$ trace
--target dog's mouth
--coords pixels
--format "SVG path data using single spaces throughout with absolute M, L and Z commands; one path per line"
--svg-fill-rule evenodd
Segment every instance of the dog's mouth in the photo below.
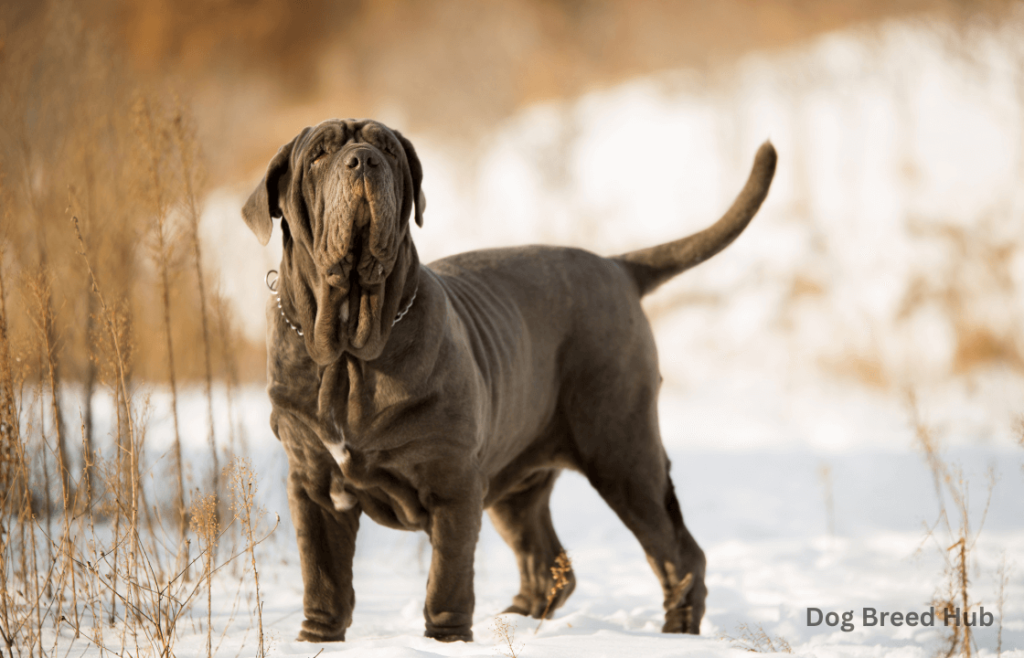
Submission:
M 339 313 L 342 327 L 349 338 L 349 344 L 356 349 L 363 349 L 370 339 L 373 328 L 377 324 L 375 310 L 379 311 L 380 305 L 373 304 L 374 299 L 382 297 L 383 289 L 383 282 L 374 286 L 365 286 L 356 279 L 352 281 L 347 296 L 343 301 Z
M 385 301 L 388 296 L 388 281 L 397 261 L 397 250 L 382 251 L 373 247 L 380 238 L 372 234 L 376 226 L 374 213 L 368 201 L 360 200 L 347 209 L 346 216 L 351 222 L 351 231 L 344 243 L 341 257 L 334 256 L 335 264 L 321 273 L 317 296 L 317 315 L 311 348 L 319 353 L 314 358 L 321 363 L 336 360 L 344 349 L 357 354 L 378 351 L 387 335 Z
M 370 340 L 374 327 L 380 323 L 385 281 L 391 269 L 390 264 L 383 263 L 373 255 L 368 245 L 369 224 L 364 222 L 364 226 L 354 231 L 347 252 L 333 272 L 327 274 L 328 285 L 336 289 L 341 298 L 337 313 L 339 338 L 344 337 L 351 347 L 358 350 L 364 348 Z M 368 203 L 353 211 L 353 219 L 369 214 Z
M 385 155 L 367 144 L 360 142 L 343 149 L 312 171 L 316 182 L 307 205 L 312 211 L 310 218 L 312 254 L 318 276 L 310 282 L 315 299 L 315 330 L 307 342 L 310 353 L 318 363 L 329 363 L 348 351 L 362 358 L 370 358 L 381 351 L 390 332 L 385 317 L 396 310 L 398 300 L 389 297 L 400 294 L 401 281 L 389 282 L 397 263 L 402 243 L 407 234 L 401 220 L 401 185 Z

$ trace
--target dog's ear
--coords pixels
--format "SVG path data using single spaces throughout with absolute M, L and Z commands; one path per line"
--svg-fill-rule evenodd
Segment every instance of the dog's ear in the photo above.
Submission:
M 308 127 L 300 135 L 280 148 L 268 166 L 265 176 L 250 196 L 242 210 L 242 214 L 246 223 L 264 246 L 268 244 L 272 233 L 273 219 L 282 216 L 280 201 L 281 192 L 286 188 L 290 181 L 290 161 L 293 149 L 298 140 L 308 132 Z
M 414 207 L 414 217 L 418 226 L 423 227 L 423 217 L 426 207 L 426 200 L 422 188 L 422 179 L 423 173 L 421 164 L 412 143 L 399 132 L 393 130 L 393 132 L 403 146 L 409 167 L 409 173 L 411 177 L 411 188 L 406 196 L 412 200 Z

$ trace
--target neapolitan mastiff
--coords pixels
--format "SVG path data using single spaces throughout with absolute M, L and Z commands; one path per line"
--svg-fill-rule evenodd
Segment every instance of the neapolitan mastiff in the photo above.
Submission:
M 432 549 L 425 604 L 426 636 L 446 641 L 472 639 L 474 553 L 484 509 L 517 556 L 522 585 L 507 612 L 541 617 L 553 579 L 549 569 L 562 548 L 552 525 L 548 500 L 561 469 L 581 471 L 639 540 L 664 591 L 665 632 L 698 633 L 706 598 L 704 554 L 684 525 L 659 432 L 656 403 L 661 380 L 654 340 L 639 300 L 663 282 L 721 251 L 744 229 L 766 197 L 777 159 L 769 142 L 759 149 L 750 178 L 732 207 L 709 229 L 670 243 L 606 259 L 574 248 L 531 246 L 470 252 L 422 266 L 410 234 L 409 218 L 423 225 L 422 167 L 410 141 L 374 120 L 331 120 L 305 130 L 280 149 L 241 212 L 264 246 L 271 237 L 273 218 L 281 217 L 284 247 L 277 292 L 268 305 L 268 389 L 273 408 L 270 424 L 289 454 L 288 494 L 301 557 L 305 615 L 299 640 L 342 641 L 353 614 L 352 560 L 361 512 L 387 527 L 427 532 Z M 574 587 L 572 575 L 551 609 L 561 606 Z

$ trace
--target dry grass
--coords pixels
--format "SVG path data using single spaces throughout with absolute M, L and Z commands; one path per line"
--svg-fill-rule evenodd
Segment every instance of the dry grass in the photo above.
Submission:
M 215 429 L 213 396 L 212 392 L 213 380 L 208 302 L 206 290 L 206 278 L 203 271 L 201 242 L 199 233 L 200 213 L 198 194 L 201 188 L 197 179 L 200 178 L 198 145 L 194 129 L 185 109 L 178 98 L 172 122 L 172 135 L 180 160 L 181 172 L 184 183 L 184 212 L 187 223 L 187 241 L 195 269 L 201 321 L 205 393 L 207 401 L 208 439 L 212 462 L 212 488 L 215 493 L 219 492 L 219 465 Z
M 1007 563 L 1005 552 L 1002 557 L 996 573 L 997 591 L 996 606 L 997 634 L 997 639 L 996 652 L 997 658 L 1001 657 L 1002 649 L 1003 615 L 1005 600 L 1005 590 L 1010 581 L 1010 576 L 1012 569 Z
M 162 84 L 147 86 L 118 52 L 106 30 L 89 30 L 83 6 L 62 0 L 48 0 L 26 10 L 0 29 L 0 112 L 6 118 L 0 132 L 0 171 L 4 172 L 5 243 L 4 263 L 8 269 L 8 328 L 13 343 L 30 343 L 39 313 L 19 314 L 12 311 L 37 305 L 32 290 L 21 281 L 46 279 L 44 298 L 56 383 L 81 382 L 89 393 L 98 385 L 100 355 L 93 349 L 102 332 L 95 325 L 96 307 L 77 250 L 77 239 L 66 229 L 69 215 L 79 216 L 82 235 L 94 259 L 95 275 L 114 303 L 125 305 L 133 344 L 131 377 L 167 383 L 166 314 L 170 314 L 173 345 L 197 347 L 175 352 L 175 374 L 180 383 L 204 383 L 226 376 L 227 364 L 242 355 L 261 361 L 262 346 L 249 345 L 239 332 L 229 327 L 227 336 L 209 328 L 217 302 L 210 275 L 197 264 L 202 248 L 195 242 L 200 220 L 200 201 L 205 191 L 203 158 L 190 108 Z M 84 403 L 88 439 L 93 439 L 91 408 Z M 162 292 L 165 277 L 173 286 L 165 300 Z
M 945 563 L 943 578 L 933 598 L 937 618 L 945 619 L 946 614 L 966 619 L 977 602 L 971 594 L 971 573 L 975 571 L 972 553 L 983 529 L 996 480 L 994 473 L 990 470 L 986 501 L 976 527 L 972 525 L 972 512 L 969 482 L 959 467 L 948 465 L 942 457 L 939 442 L 921 416 L 915 397 L 912 392 L 908 394 L 907 404 L 915 431 L 916 440 L 932 474 L 939 511 L 938 519 L 927 531 L 925 542 L 932 541 L 942 555 Z M 946 629 L 943 646 L 935 655 L 947 658 L 958 655 L 970 658 L 977 650 L 971 625 L 951 623 L 942 627 Z
M 951 363 L 952 375 L 963 375 L 981 367 L 996 365 L 1024 372 L 1024 359 L 1014 318 L 1000 319 L 1002 310 L 1015 308 L 1020 295 L 1012 269 L 1019 247 L 1006 234 L 999 222 L 1015 222 L 1015 217 L 1008 215 L 983 217 L 967 228 L 948 222 L 929 222 L 913 221 L 909 223 L 912 234 L 924 243 L 931 243 L 941 248 L 946 255 L 943 268 L 938 271 L 923 272 L 911 280 L 903 299 L 897 319 L 907 319 L 918 309 L 930 304 L 942 310 L 955 334 L 955 345 Z
M 208 433 L 213 459 L 211 495 L 215 501 L 220 478 L 213 426 L 212 382 L 221 376 L 237 387 L 239 354 L 251 354 L 202 268 L 199 236 L 202 158 L 189 108 L 162 87 L 145 87 L 112 47 L 106 33 L 87 29 L 80 5 L 52 0 L 19 14 L 12 30 L 0 27 L 0 110 L 6 118 L 0 132 L 0 471 L 0 637 L 9 656 L 49 656 L 68 641 L 86 642 L 117 654 L 172 656 L 180 625 L 205 590 L 209 639 L 211 574 L 219 568 L 208 521 L 197 526 L 199 554 L 189 556 L 187 476 L 180 454 L 180 430 L 175 426 L 177 456 L 170 475 L 151 472 L 146 455 L 148 402 L 139 382 L 169 383 L 174 405 L 179 384 L 202 382 L 208 399 Z M 93 398 L 106 390 L 114 403 L 110 437 L 97 436 Z M 206 578 L 190 581 L 187 569 L 199 563 Z M 218 331 L 211 331 L 210 318 L 218 318 Z
M 892 379 L 883 361 L 876 353 L 870 351 L 860 352 L 852 349 L 839 358 L 822 358 L 819 362 L 824 370 L 835 374 L 842 378 L 859 383 L 870 388 L 884 391 L 892 388 Z
M 1021 289 L 1013 268 L 1021 250 L 1009 228 L 1018 220 L 1012 212 L 988 215 L 962 226 L 951 220 L 907 218 L 908 231 L 922 250 L 932 248 L 943 254 L 939 267 L 921 269 L 910 276 L 890 328 L 897 329 L 912 321 L 917 313 L 937 311 L 950 330 L 953 341 L 944 375 L 969 381 L 976 373 L 995 368 L 1024 373 L 1024 346 L 1019 337 Z M 913 367 L 900 363 L 891 350 L 882 350 L 885 339 L 881 325 L 875 325 L 870 343 L 849 347 L 843 353 L 818 360 L 822 368 L 841 377 L 881 391 L 900 394 L 908 382 L 918 380 Z
M 745 650 L 749 652 L 768 653 L 793 653 L 791 645 L 781 636 L 773 637 L 766 632 L 760 624 L 754 627 L 742 622 L 737 628 L 737 638 L 724 633 L 719 638 L 731 643 L 733 647 Z
M 516 643 L 515 639 L 516 627 L 515 622 L 511 623 L 501 615 L 494 618 L 492 628 L 495 639 L 499 645 L 499 649 L 503 654 L 509 658 L 517 658 L 522 652 L 524 647 L 523 643 Z
M 217 511 L 217 494 L 210 494 L 206 496 L 194 496 L 190 514 L 190 527 L 193 534 L 198 537 L 202 560 L 203 571 L 201 577 L 206 582 L 207 600 L 207 658 L 212 658 L 213 654 L 212 639 L 212 580 L 214 561 L 214 550 L 217 544 L 220 528 Z
M 172 491 L 179 478 L 154 472 L 145 452 L 150 402 L 135 383 L 136 323 L 129 291 L 104 263 L 109 253 L 88 222 L 75 216 L 63 227 L 72 263 L 49 259 L 28 277 L 5 249 L 0 252 L 0 637 L 6 658 L 66 655 L 77 644 L 98 647 L 102 654 L 173 657 L 176 644 L 199 602 L 205 599 L 207 654 L 213 656 L 213 576 L 225 565 L 244 555 L 249 569 L 258 579 L 256 547 L 270 535 L 261 526 L 256 500 L 256 475 L 249 466 L 238 470 L 239 495 L 234 509 L 240 522 L 219 527 L 216 492 L 196 495 L 191 537 L 179 529 L 182 517 L 176 505 L 169 515 L 160 512 L 169 502 L 159 492 Z M 91 299 L 89 349 L 97 387 L 107 388 L 114 403 L 109 446 L 98 445 L 87 431 L 86 415 L 79 411 L 80 440 L 74 441 L 66 430 L 60 370 L 61 346 L 73 348 L 66 298 L 57 303 L 58 272 L 79 268 L 81 291 Z M 218 563 L 214 550 L 223 534 L 233 528 L 245 546 Z M 22 307 L 28 320 L 20 336 L 11 329 L 12 310 Z M 71 468 L 74 444 L 79 444 L 81 469 Z M 190 580 L 188 570 L 199 563 L 203 577 Z M 73 191 L 71 208 L 89 208 Z M 17 204 L 3 204 L 4 219 L 17 209 Z M 191 557 L 181 547 L 194 543 L 199 553 Z M 266 654 L 261 631 L 257 653 Z M 0 231 L 17 230 L 3 220 Z M 240 592 L 247 582 L 244 571 L 239 584 Z M 6 186 L 0 186 L 0 198 L 8 196 Z M 6 232 L 0 245 L 11 245 Z
M 569 584 L 568 575 L 572 570 L 571 560 L 564 550 L 556 556 L 554 565 L 550 567 L 553 582 L 548 592 L 546 605 L 534 634 L 538 633 L 541 626 L 551 611 L 551 607 L 560 592 Z
M 231 510 L 234 516 L 234 520 L 240 524 L 246 552 L 250 558 L 252 576 L 255 586 L 255 612 L 257 627 L 257 643 L 256 658 L 264 658 L 267 649 L 264 632 L 262 612 L 263 604 L 261 596 L 255 548 L 263 540 L 257 538 L 258 529 L 266 513 L 265 509 L 256 507 L 257 477 L 250 462 L 240 457 L 236 457 L 226 470 L 225 475 L 231 491 Z

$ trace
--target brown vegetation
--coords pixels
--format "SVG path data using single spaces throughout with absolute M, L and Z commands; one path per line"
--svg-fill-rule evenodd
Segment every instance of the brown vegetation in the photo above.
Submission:
M 951 622 L 957 615 L 962 620 L 976 613 L 977 601 L 972 597 L 970 575 L 977 570 L 972 554 L 984 526 L 995 483 L 995 475 L 990 471 L 986 500 L 976 527 L 972 527 L 972 511 L 968 481 L 960 468 L 946 463 L 941 454 L 939 443 L 920 413 L 914 395 L 911 391 L 908 395 L 908 405 L 917 443 L 932 474 L 939 511 L 935 524 L 928 528 L 925 540 L 934 542 L 945 562 L 943 577 L 931 602 L 936 611 L 936 616 L 949 616 L 950 622 L 942 627 L 947 629 L 937 656 L 948 658 L 958 655 L 970 658 L 976 650 L 972 625 Z
M 8 29 L 14 31 L 51 13 L 77 13 L 83 32 L 104 35 L 131 64 L 131 72 L 149 79 L 187 79 L 203 109 L 200 136 L 209 148 L 217 182 L 251 176 L 277 147 L 294 135 L 296 123 L 331 116 L 379 116 L 401 112 L 404 129 L 439 132 L 446 140 L 476 139 L 494 124 L 529 103 L 567 98 L 653 71 L 684 67 L 702 70 L 752 50 L 778 47 L 857 23 L 922 13 L 953 15 L 961 20 L 981 14 L 999 16 L 1011 1 L 913 0 L 828 0 L 816 2 L 727 0 L 718 2 L 658 0 L 639 3 L 626 0 L 486 0 L 467 3 L 456 0 L 307 0 L 300 5 L 274 0 L 254 4 L 245 0 L 158 2 L 143 0 L 89 0 L 73 3 L 20 0 L 8 4 Z
M 550 568 L 553 582 L 548 592 L 546 605 L 534 634 L 539 632 L 541 626 L 551 611 L 551 607 L 558 595 L 569 583 L 568 576 L 572 570 L 572 563 L 566 552 L 563 550 L 555 557 L 555 562 Z
M 719 638 L 723 640 L 729 641 L 733 647 L 750 652 L 761 653 L 793 653 L 792 647 L 786 639 L 780 636 L 773 637 L 767 633 L 761 624 L 754 627 L 745 623 L 740 623 L 737 628 L 737 638 L 724 633 Z
M 212 549 L 222 535 L 216 519 L 216 494 L 198 495 L 193 526 L 201 553 L 195 559 L 177 548 L 181 535 L 165 531 L 159 492 L 166 486 L 144 459 L 146 401 L 131 384 L 131 352 L 127 327 L 129 307 L 103 287 L 78 217 L 66 229 L 76 244 L 88 294 L 94 298 L 96 359 L 101 385 L 111 389 L 119 419 L 113 425 L 112 449 L 82 449 L 84 467 L 76 478 L 60 450 L 61 430 L 46 433 L 47 409 L 55 413 L 53 367 L 43 368 L 50 376 L 31 383 L 32 369 L 20 370 L 15 366 L 27 354 L 35 354 L 45 366 L 47 348 L 44 283 L 33 280 L 34 301 L 41 320 L 23 345 L 12 346 L 9 332 L 8 267 L 0 267 L 0 497 L 0 651 L 8 657 L 64 655 L 66 644 L 80 641 L 119 655 L 172 657 L 181 621 L 187 617 L 206 588 L 208 648 L 211 616 L 210 577 L 217 567 Z M 246 548 L 228 557 L 224 563 L 247 554 L 255 572 L 255 546 L 264 538 L 255 513 L 255 475 L 250 469 L 246 473 L 247 495 L 236 499 L 238 539 Z M 186 575 L 191 564 L 198 561 L 203 565 L 203 578 L 192 582 Z M 176 527 L 180 517 L 176 511 L 169 516 Z M 52 428 L 60 428 L 56 419 L 48 419 Z M 159 505 L 147 506 L 147 495 Z M 54 484 L 49 473 L 60 474 Z
M 933 241 L 942 247 L 948 255 L 941 270 L 922 273 L 911 281 L 900 310 L 900 318 L 906 318 L 918 308 L 930 303 L 935 304 L 947 315 L 955 332 L 956 341 L 952 365 L 953 374 L 965 374 L 976 368 L 997 364 L 1020 371 L 1024 369 L 1024 359 L 1015 322 L 995 322 L 992 317 L 992 301 L 997 300 L 1007 308 L 1012 308 L 1020 293 L 1012 272 L 1013 262 L 1019 248 L 1013 241 L 1001 236 L 1005 233 L 994 218 L 988 218 L 969 228 L 943 223 L 910 222 L 911 231 L 920 239 Z M 1008 214 L 998 219 L 1006 222 L 1015 220 Z
M 518 658 L 518 655 L 522 653 L 524 646 L 522 643 L 517 644 L 515 640 L 516 623 L 507 621 L 502 615 L 494 618 L 492 628 L 501 653 L 508 658 Z
M 161 86 L 145 85 L 102 33 L 93 31 L 74 5 L 52 1 L 7 17 L 0 52 L 0 111 L 5 118 L 0 134 L 0 171 L 4 172 L 4 264 L 9 270 L 9 328 L 14 345 L 24 344 L 40 321 L 51 346 L 44 356 L 58 386 L 70 380 L 94 390 L 96 377 L 95 306 L 67 219 L 78 215 L 85 243 L 93 254 L 97 279 L 117 305 L 123 305 L 132 340 L 132 377 L 158 382 L 168 380 L 165 310 L 169 306 L 172 344 L 210 347 L 209 368 L 203 349 L 180 350 L 175 356 L 175 372 L 181 381 L 205 381 L 207 370 L 216 377 L 224 373 L 228 350 L 246 354 L 253 350 L 233 330 L 222 336 L 204 327 L 216 302 L 209 290 L 199 291 L 194 245 L 188 243 L 198 221 L 198 200 L 202 197 L 198 144 L 190 127 L 189 113 Z M 165 306 L 159 291 L 166 276 L 169 290 Z M 147 107 L 149 125 L 142 129 L 141 107 Z M 159 249 L 160 223 L 166 244 Z M 50 374 L 33 371 L 31 379 Z M 17 308 L 36 311 L 16 314 Z
M 85 466 L 77 479 L 65 468 L 66 483 L 59 477 L 57 502 L 52 504 L 49 472 L 65 463 L 56 447 L 60 436 L 44 433 L 47 395 L 53 396 L 52 380 L 33 386 L 12 365 L 21 359 L 17 354 L 36 351 L 47 344 L 41 325 L 25 347 L 13 351 L 8 330 L 7 269 L 0 268 L 0 492 L 0 638 L 7 657 L 65 655 L 69 643 L 80 641 L 120 655 L 173 657 L 180 626 L 206 589 L 207 645 L 211 647 L 211 574 L 244 553 L 256 570 L 256 547 L 264 538 L 255 511 L 255 472 L 245 470 L 246 495 L 235 499 L 236 516 L 244 522 L 233 526 L 243 547 L 217 566 L 212 550 L 223 534 L 217 523 L 217 495 L 197 495 L 192 526 L 200 552 L 194 559 L 177 548 L 181 535 L 167 533 L 163 521 L 180 522 L 177 510 L 166 520 L 158 505 L 147 506 L 144 482 L 149 482 L 149 498 L 158 503 L 164 485 L 144 459 L 146 402 L 129 383 L 130 353 L 125 342 L 124 305 L 115 305 L 100 284 L 77 217 L 68 231 L 76 238 L 89 284 L 95 297 L 103 385 L 111 388 L 119 417 L 113 425 L 113 448 L 105 453 L 83 450 Z M 185 575 L 195 561 L 201 562 L 203 578 L 193 582 Z M 83 500 L 82 492 L 91 492 L 89 501 Z
M 5 657 L 53 655 L 72 638 L 118 654 L 172 656 L 180 625 L 205 591 L 209 640 L 211 574 L 220 567 L 213 552 L 220 535 L 243 524 L 218 529 L 216 450 L 211 493 L 197 499 L 194 528 L 199 552 L 190 556 L 184 478 L 180 458 L 170 474 L 154 472 L 145 457 L 148 399 L 140 390 L 139 382 L 204 382 L 212 440 L 212 387 L 215 376 L 237 387 L 240 356 L 253 350 L 242 343 L 222 300 L 205 281 L 198 238 L 201 156 L 188 108 L 161 87 L 146 86 L 102 36 L 91 31 L 74 4 L 54 1 L 6 16 L 0 49 L 0 108 L 6 120 L 0 130 L 0 636 Z M 96 436 L 93 398 L 103 390 L 114 403 L 109 436 Z M 261 529 L 245 506 L 255 504 L 251 495 L 238 508 L 252 522 L 239 537 L 253 566 Z M 190 580 L 188 570 L 198 560 L 204 577 Z M 161 495 L 164 490 L 177 491 L 172 502 Z

